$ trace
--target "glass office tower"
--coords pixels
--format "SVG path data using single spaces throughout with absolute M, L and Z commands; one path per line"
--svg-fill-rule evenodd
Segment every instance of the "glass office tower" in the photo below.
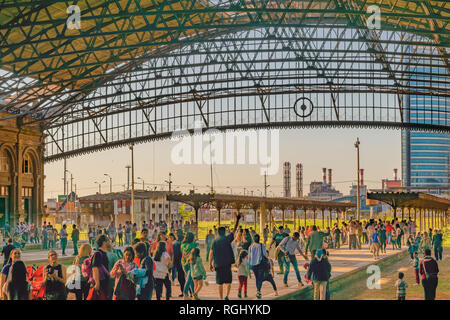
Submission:
M 423 187 L 425 189 L 410 191 L 424 191 L 438 195 L 448 195 L 448 190 L 446 187 L 450 188 L 450 134 L 437 133 L 414 131 L 407 129 L 402 131 L 402 178 L 404 186 Z M 450 98 L 436 96 L 432 97 L 420 95 L 420 91 L 425 91 L 430 82 L 448 81 L 448 73 L 445 67 L 433 66 L 433 70 L 439 70 L 443 77 L 434 77 L 432 80 L 428 75 L 431 68 L 421 67 L 410 67 L 411 74 L 410 77 L 411 84 L 418 85 L 417 95 L 409 94 L 405 99 L 405 115 L 411 122 L 447 125 L 450 109 Z M 427 189 L 427 187 L 441 187 L 441 189 Z M 450 89 L 447 84 L 440 84 L 443 85 Z

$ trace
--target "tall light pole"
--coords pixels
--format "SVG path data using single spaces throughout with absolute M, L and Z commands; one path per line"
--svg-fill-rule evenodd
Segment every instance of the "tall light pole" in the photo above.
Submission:
M 128 165 L 125 167 L 127 170 L 127 190 L 131 189 L 130 188 L 130 171 L 131 167 L 132 166 Z
M 167 201 L 169 202 L 169 207 L 168 224 L 168 230 L 171 230 L 171 221 L 172 223 L 171 216 L 171 201 Z M 171 176 L 171 172 L 169 172 L 169 179 L 164 181 L 166 182 L 164 183 L 168 183 L 169 193 L 170 195 L 171 191 L 171 187 L 172 183 Z
M 99 190 L 99 194 L 101 194 L 101 184 L 107 182 L 105 181 L 104 181 L 100 183 L 96 181 L 93 183 L 98 184 Z
M 109 177 L 110 183 L 110 193 L 112 193 L 112 177 L 108 174 L 104 173 L 106 174 L 103 175 Z
M 73 174 L 69 170 L 65 169 L 66 172 L 70 173 L 70 194 L 65 196 L 67 197 L 67 203 L 69 207 L 69 214 L 71 221 L 72 219 L 72 207 L 70 203 L 70 198 L 72 194 L 73 190 Z M 67 192 L 68 194 L 68 189 Z
M 357 206 L 357 220 L 360 220 L 360 167 L 359 150 L 360 142 L 358 137 L 354 145 L 356 149 L 357 153 L 357 200 L 356 198 Z
M 134 197 L 134 144 L 132 144 L 128 147 L 131 151 L 131 220 L 134 225 L 135 222 L 135 216 Z

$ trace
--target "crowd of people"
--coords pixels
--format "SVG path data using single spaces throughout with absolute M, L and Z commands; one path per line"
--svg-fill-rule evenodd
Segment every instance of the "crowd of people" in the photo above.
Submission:
M 442 233 L 437 229 L 431 237 L 431 232 L 417 233 L 413 221 L 360 221 L 353 221 L 322 230 L 317 226 L 300 227 L 292 232 L 287 226 L 274 227 L 270 232 L 267 224 L 261 235 L 251 228 L 244 228 L 238 224 L 241 216 L 237 216 L 234 226 L 214 228 L 208 232 L 205 241 L 205 255 L 201 254 L 200 247 L 189 225 L 173 222 L 170 227 L 165 223 L 143 222 L 138 232 L 137 225 L 128 221 L 117 228 L 112 224 L 106 227 L 91 226 L 88 231 L 89 242 L 82 243 L 78 251 L 79 231 L 76 225 L 72 226 L 71 235 L 67 231 L 67 226 L 63 225 L 59 233 L 62 255 L 66 255 L 67 239 L 73 240 L 74 263 L 67 267 L 60 263 L 54 245 L 55 240 L 49 240 L 48 234 L 55 228 L 46 222 L 40 229 L 47 232 L 47 236 L 41 238 L 43 248 L 48 249 L 48 265 L 37 268 L 27 267 L 21 259 L 21 247 L 15 246 L 13 238 L 9 238 L 2 252 L 5 260 L 0 279 L 0 298 L 13 300 L 32 299 L 65 300 L 70 292 L 78 300 L 132 300 L 171 299 L 175 294 L 173 288 L 175 284 L 180 287 L 179 298 L 200 300 L 202 287 L 208 285 L 206 268 L 215 273 L 219 299 L 229 300 L 233 278 L 233 268 L 237 273 L 238 288 L 237 298 L 248 297 L 248 279 L 253 276 L 256 284 L 256 298 L 262 298 L 261 288 L 264 282 L 269 282 L 277 296 L 278 290 L 275 280 L 275 264 L 268 252 L 274 247 L 283 286 L 288 287 L 290 268 L 294 270 L 298 288 L 309 283 L 313 284 L 314 299 L 330 299 L 329 283 L 332 267 L 328 259 L 329 248 L 339 249 L 341 245 L 348 244 L 349 249 L 360 249 L 362 244 L 368 244 L 376 260 L 380 251 L 385 253 L 386 245 L 392 244 L 393 249 L 406 245 L 413 261 L 417 282 L 421 276 L 426 299 L 434 299 L 437 285 L 437 260 L 442 260 Z M 399 280 L 396 284 L 399 298 L 404 296 L 406 284 L 399 274 Z M 304 259 L 304 274 L 302 279 L 297 255 Z M 433 248 L 436 259 L 430 256 Z M 41 281 L 39 286 L 29 284 L 37 282 Z M 421 260 L 417 259 L 419 254 L 425 257 Z

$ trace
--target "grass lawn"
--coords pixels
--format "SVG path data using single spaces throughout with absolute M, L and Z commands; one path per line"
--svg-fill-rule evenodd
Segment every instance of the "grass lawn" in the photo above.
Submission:
M 382 270 L 381 281 L 381 289 L 368 289 L 364 283 L 358 283 L 352 284 L 348 290 L 344 290 L 337 292 L 333 295 L 333 300 L 397 300 L 396 293 L 395 283 L 398 278 L 398 272 L 403 272 L 405 275 L 405 280 L 408 285 L 406 297 L 407 300 L 424 300 L 424 294 L 422 285 L 416 285 L 412 263 L 411 265 L 409 255 L 390 266 Z M 436 296 L 437 300 L 450 300 L 450 247 L 444 248 L 443 260 L 439 262 L 439 281 Z M 354 290 L 357 288 L 364 288 L 361 290 Z

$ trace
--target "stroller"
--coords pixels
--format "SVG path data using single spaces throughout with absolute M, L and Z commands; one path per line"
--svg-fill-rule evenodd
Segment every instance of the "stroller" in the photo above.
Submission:
M 32 299 L 35 300 L 44 300 L 45 294 L 45 287 L 43 281 L 43 273 L 45 265 L 38 268 L 37 269 L 35 265 L 32 266 L 34 267 L 27 267 L 28 274 L 27 276 L 28 280 L 31 284 L 32 288 Z

